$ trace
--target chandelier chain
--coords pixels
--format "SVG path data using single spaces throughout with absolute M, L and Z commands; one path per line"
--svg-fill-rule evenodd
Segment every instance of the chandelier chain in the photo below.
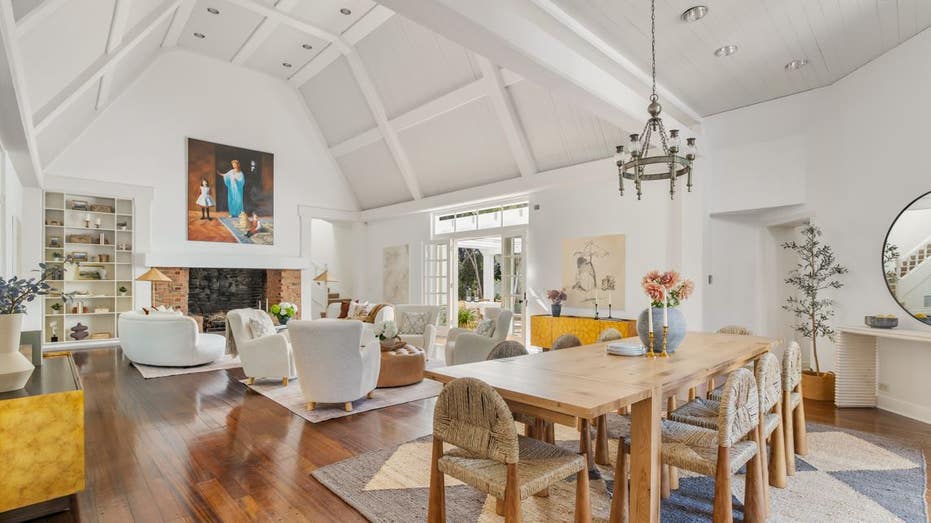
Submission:
M 658 99 L 656 87 L 656 28 L 655 5 L 655 0 L 651 0 L 651 46 L 652 68 L 652 93 L 650 99 L 655 102 Z

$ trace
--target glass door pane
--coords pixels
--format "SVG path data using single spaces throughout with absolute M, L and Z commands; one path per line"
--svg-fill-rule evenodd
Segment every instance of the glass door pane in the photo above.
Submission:
M 423 304 L 440 306 L 439 326 L 449 326 L 449 310 L 450 302 L 449 297 L 450 281 L 449 240 L 425 243 L 424 262 L 424 291 Z
M 521 235 L 502 237 L 501 288 L 501 295 L 502 307 L 513 311 L 514 316 L 512 335 L 520 339 L 525 337 L 524 321 L 525 283 L 525 275 L 523 255 L 525 251 L 525 238 Z

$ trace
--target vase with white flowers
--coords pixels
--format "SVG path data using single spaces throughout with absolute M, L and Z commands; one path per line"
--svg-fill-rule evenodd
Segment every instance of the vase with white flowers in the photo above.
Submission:
M 382 347 L 389 350 L 404 346 L 404 342 L 399 339 L 399 330 L 396 323 L 392 320 L 385 320 L 375 323 L 373 330 L 374 335 L 380 340 Z
M 270 306 L 270 311 L 279 321 L 280 325 L 286 325 L 290 319 L 294 317 L 297 313 L 298 309 L 297 305 L 290 302 L 283 302 Z
M 39 264 L 40 277 L 25 279 L 17 276 L 7 279 L 0 278 L 0 393 L 23 388 L 34 370 L 32 363 L 18 351 L 23 318 L 26 314 L 27 304 L 39 296 L 47 295 L 52 288 L 46 281 L 48 274 L 46 264 Z

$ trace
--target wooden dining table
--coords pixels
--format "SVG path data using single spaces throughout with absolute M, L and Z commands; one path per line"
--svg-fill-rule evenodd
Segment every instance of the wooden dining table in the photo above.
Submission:
M 546 421 L 580 428 L 580 451 L 591 458 L 593 451 L 589 435 L 592 420 L 630 406 L 631 426 L 630 472 L 630 522 L 659 522 L 660 484 L 661 411 L 664 397 L 706 383 L 709 379 L 741 367 L 765 354 L 776 344 L 776 340 L 762 337 L 689 332 L 677 350 L 666 358 L 610 356 L 606 351 L 607 342 L 554 351 L 426 370 L 426 377 L 445 383 L 458 378 L 469 377 L 480 379 L 495 388 L 514 411 L 531 415 Z M 621 521 L 620 509 L 613 504 L 609 522 Z M 615 481 L 615 498 L 625 482 Z M 634 342 L 636 337 L 624 340 Z

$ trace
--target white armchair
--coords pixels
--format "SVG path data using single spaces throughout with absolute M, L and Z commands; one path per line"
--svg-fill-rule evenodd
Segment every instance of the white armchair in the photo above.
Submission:
M 139 312 L 130 311 L 120 314 L 118 321 L 120 344 L 126 357 L 132 362 L 146 365 L 176 367 L 203 365 L 219 359 L 226 351 L 225 337 L 215 334 L 199 334 L 197 323 L 193 318 L 172 312 L 160 312 L 154 311 L 147 315 Z
M 451 328 L 448 334 L 445 350 L 446 365 L 456 365 L 475 362 L 484 361 L 495 345 L 500 342 L 505 340 L 510 333 L 513 315 L 512 311 L 505 309 L 490 309 L 486 309 L 486 319 L 494 319 L 495 327 L 490 336 L 481 335 L 469 330 L 460 328 Z M 494 314 L 494 318 L 487 317 Z
M 380 369 L 381 355 L 379 342 L 362 321 L 321 319 L 317 320 L 292 320 L 288 323 L 299 382 L 308 410 L 313 410 L 318 403 L 342 403 L 347 411 L 352 411 L 352 402 L 372 393 L 376 386 Z
M 405 315 L 410 313 L 417 314 L 426 314 L 426 322 L 422 332 L 403 333 L 399 334 L 400 339 L 404 342 L 424 350 L 428 358 L 434 353 L 434 347 L 436 340 L 440 309 L 440 306 L 426 305 L 403 304 L 394 306 L 394 316 L 400 330 L 405 327 Z
M 283 385 L 287 385 L 290 378 L 296 375 L 291 345 L 287 334 L 281 333 L 256 337 L 250 325 L 250 320 L 261 321 L 266 329 L 274 330 L 274 326 L 270 317 L 263 311 L 255 309 L 238 309 L 227 312 L 227 324 L 230 329 L 245 373 L 251 385 L 256 378 L 274 378 L 281 379 Z

